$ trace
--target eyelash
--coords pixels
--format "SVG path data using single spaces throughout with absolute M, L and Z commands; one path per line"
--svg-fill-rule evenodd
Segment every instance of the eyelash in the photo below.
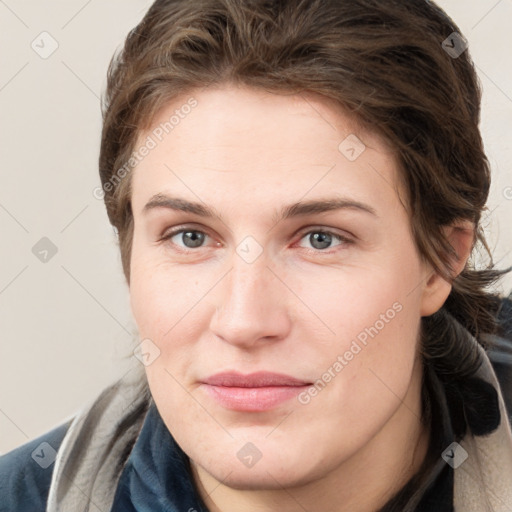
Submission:
M 333 239 L 339 240 L 340 244 L 334 247 L 334 250 L 328 250 L 331 248 L 323 249 L 318 249 L 301 247 L 309 252 L 326 255 L 336 252 L 336 247 L 344 246 L 353 244 L 354 240 L 324 228 L 314 228 L 299 233 L 299 241 L 303 239 L 304 237 L 313 233 L 320 233 L 332 235 Z M 189 231 L 192 232 L 201 233 L 211 238 L 209 234 L 204 231 L 191 227 L 182 226 L 173 229 L 167 232 L 157 241 L 161 242 L 170 241 L 171 238 L 181 233 Z M 204 248 L 203 246 L 194 249 L 178 246 L 180 251 L 186 253 L 191 253 L 195 252 L 199 249 Z

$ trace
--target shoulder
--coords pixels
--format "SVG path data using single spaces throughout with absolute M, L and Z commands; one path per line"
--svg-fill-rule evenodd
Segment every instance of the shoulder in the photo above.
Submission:
M 0 512 L 29 511 L 40 511 L 45 510 L 56 454 L 71 423 L 69 420 L 35 439 L 28 442 L 1 456 L 0 461 L 0 508 Z
M 498 316 L 498 322 L 500 327 L 500 331 L 499 335 L 493 337 L 491 346 L 487 351 L 490 360 L 497 376 L 509 416 L 512 421 L 512 295 L 506 298 L 503 298 L 501 304 Z

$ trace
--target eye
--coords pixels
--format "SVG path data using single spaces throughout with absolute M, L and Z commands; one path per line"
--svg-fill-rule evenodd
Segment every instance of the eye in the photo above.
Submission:
M 177 227 L 166 232 L 159 241 L 168 241 L 182 250 L 187 251 L 203 247 L 206 241 L 211 238 L 208 234 L 203 231 L 189 227 Z M 303 233 L 299 241 L 306 240 L 311 244 L 312 249 L 306 247 L 299 242 L 300 246 L 312 251 L 330 253 L 327 249 L 338 246 L 345 246 L 353 243 L 353 240 L 341 235 L 325 229 L 316 228 Z M 218 241 L 216 245 L 221 245 Z
M 161 241 L 168 241 L 186 250 L 201 247 L 205 240 L 210 237 L 204 232 L 196 229 L 186 228 L 177 228 L 167 232 L 161 239 Z
M 330 231 L 322 229 L 314 229 L 316 230 L 311 230 L 303 234 L 301 240 L 306 239 L 311 245 L 315 251 L 319 251 L 330 252 L 324 250 L 333 247 L 333 241 L 339 242 L 334 246 L 347 245 L 354 242 L 348 238 Z

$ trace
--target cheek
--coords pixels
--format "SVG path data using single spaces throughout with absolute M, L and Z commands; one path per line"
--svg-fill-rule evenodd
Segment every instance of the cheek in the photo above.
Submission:
M 197 269 L 190 268 L 187 272 L 180 268 L 170 266 L 165 262 L 144 259 L 132 260 L 132 277 L 130 289 L 130 298 L 132 313 L 136 323 L 140 340 L 149 339 L 157 347 L 158 357 L 149 365 L 145 367 L 151 391 L 160 396 L 170 396 L 179 398 L 181 391 L 180 384 L 186 385 L 193 379 L 196 363 L 200 358 L 198 341 L 202 339 L 202 335 L 208 327 L 208 315 L 211 314 L 207 293 L 214 283 L 213 272 L 207 272 L 207 279 L 202 279 L 198 274 Z
M 364 268 L 341 270 L 336 274 L 331 271 L 317 274 L 314 280 L 302 280 L 300 288 L 301 298 L 316 313 L 306 312 L 309 323 L 299 320 L 299 328 L 315 335 L 315 343 L 304 343 L 301 349 L 303 360 L 308 361 L 316 368 L 316 376 L 320 381 L 318 386 L 317 405 L 334 411 L 332 404 L 336 403 L 338 413 L 362 420 L 369 409 L 381 408 L 380 418 L 397 405 L 397 396 L 403 398 L 409 386 L 417 349 L 417 341 L 420 325 L 420 289 L 417 285 L 420 279 L 420 265 L 411 253 L 408 258 L 381 258 L 381 264 Z
M 311 346 L 317 349 L 324 344 L 331 345 L 334 349 L 339 350 L 352 340 L 357 339 L 363 343 L 377 337 L 390 339 L 388 343 L 393 345 L 403 343 L 410 333 L 417 330 L 421 302 L 419 289 L 415 290 L 419 281 L 419 267 L 413 264 L 407 266 L 396 263 L 392 265 L 369 266 L 357 268 L 340 269 L 335 272 L 331 269 L 322 269 L 316 272 L 314 276 L 296 277 L 296 293 L 307 308 L 302 308 L 303 313 L 295 319 L 300 328 L 314 328 L 319 333 L 323 334 L 318 343 Z
M 132 257 L 130 295 L 131 308 L 141 336 L 156 340 L 160 340 L 169 335 L 172 331 L 175 325 L 183 326 L 183 321 L 193 305 L 195 296 L 197 292 L 197 285 L 193 278 L 189 280 L 183 278 L 179 268 L 166 268 L 164 264 L 155 261 L 143 256 L 138 257 L 136 251 Z
M 137 326 L 140 339 L 149 339 L 157 348 L 158 355 L 145 369 L 150 390 L 164 418 L 172 418 L 167 427 L 180 431 L 181 415 L 169 415 L 169 411 L 187 411 L 186 420 L 200 420 L 202 410 L 195 410 L 194 405 L 184 388 L 188 382 L 190 369 L 193 368 L 193 360 L 197 357 L 192 340 L 198 338 L 196 311 L 193 306 L 196 300 L 192 289 L 184 290 L 182 281 L 176 272 L 165 271 L 151 262 L 145 262 L 141 259 L 132 263 L 132 276 L 130 288 L 130 297 L 132 312 Z

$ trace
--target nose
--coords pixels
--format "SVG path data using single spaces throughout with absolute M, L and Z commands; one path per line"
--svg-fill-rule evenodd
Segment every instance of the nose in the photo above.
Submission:
M 217 288 L 217 294 L 215 298 L 217 306 L 216 311 L 211 320 L 210 329 L 219 338 L 226 342 L 246 349 L 253 348 L 259 345 L 285 338 L 291 327 L 291 322 L 287 305 L 287 299 L 286 286 L 276 277 L 277 271 L 270 268 L 264 252 L 255 262 L 247 263 L 234 252 L 232 262 L 232 267 Z

